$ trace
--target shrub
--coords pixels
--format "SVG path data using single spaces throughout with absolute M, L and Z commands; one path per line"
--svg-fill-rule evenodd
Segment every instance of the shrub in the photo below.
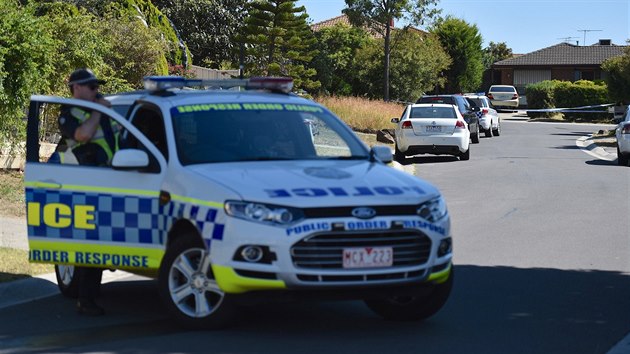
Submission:
M 573 82 L 554 80 L 548 80 L 527 86 L 526 91 L 529 107 L 533 109 L 562 108 L 570 108 L 604 104 L 610 102 L 607 86 L 600 81 L 596 83 L 588 80 L 581 80 Z M 601 113 L 579 113 L 569 112 L 563 113 L 565 119 L 574 120 L 585 120 L 590 121 L 610 118 L 608 113 L 603 108 Z M 548 117 L 552 114 L 529 112 L 529 117 Z

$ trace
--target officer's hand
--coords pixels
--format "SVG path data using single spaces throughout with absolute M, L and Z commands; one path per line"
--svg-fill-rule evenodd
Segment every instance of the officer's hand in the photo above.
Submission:
M 96 98 L 95 97 L 95 102 L 103 105 L 109 108 L 111 108 L 111 102 L 110 102 L 103 97 L 102 95 L 98 94 Z

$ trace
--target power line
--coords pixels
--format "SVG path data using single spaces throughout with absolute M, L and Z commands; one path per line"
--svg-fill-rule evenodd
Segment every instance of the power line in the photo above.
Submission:
M 578 30 L 578 32 L 584 32 L 584 42 L 581 43 L 584 45 L 586 45 L 586 32 L 600 32 L 603 30 Z

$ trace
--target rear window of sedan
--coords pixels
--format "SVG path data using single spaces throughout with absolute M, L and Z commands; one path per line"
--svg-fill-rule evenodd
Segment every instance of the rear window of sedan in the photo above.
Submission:
M 412 107 L 410 114 L 410 118 L 429 118 L 434 119 L 439 118 L 452 119 L 456 119 L 457 116 L 453 107 Z
M 512 93 L 517 91 L 516 90 L 514 87 L 508 86 L 503 86 L 499 87 L 491 87 L 489 91 L 492 92 L 508 92 Z

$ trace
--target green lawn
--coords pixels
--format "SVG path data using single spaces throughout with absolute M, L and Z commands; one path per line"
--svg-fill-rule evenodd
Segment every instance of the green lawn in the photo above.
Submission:
M 0 283 L 24 278 L 31 277 L 35 275 L 54 272 L 54 266 L 49 264 L 44 264 L 30 263 L 28 260 L 28 252 L 24 250 L 13 249 L 0 247 Z

